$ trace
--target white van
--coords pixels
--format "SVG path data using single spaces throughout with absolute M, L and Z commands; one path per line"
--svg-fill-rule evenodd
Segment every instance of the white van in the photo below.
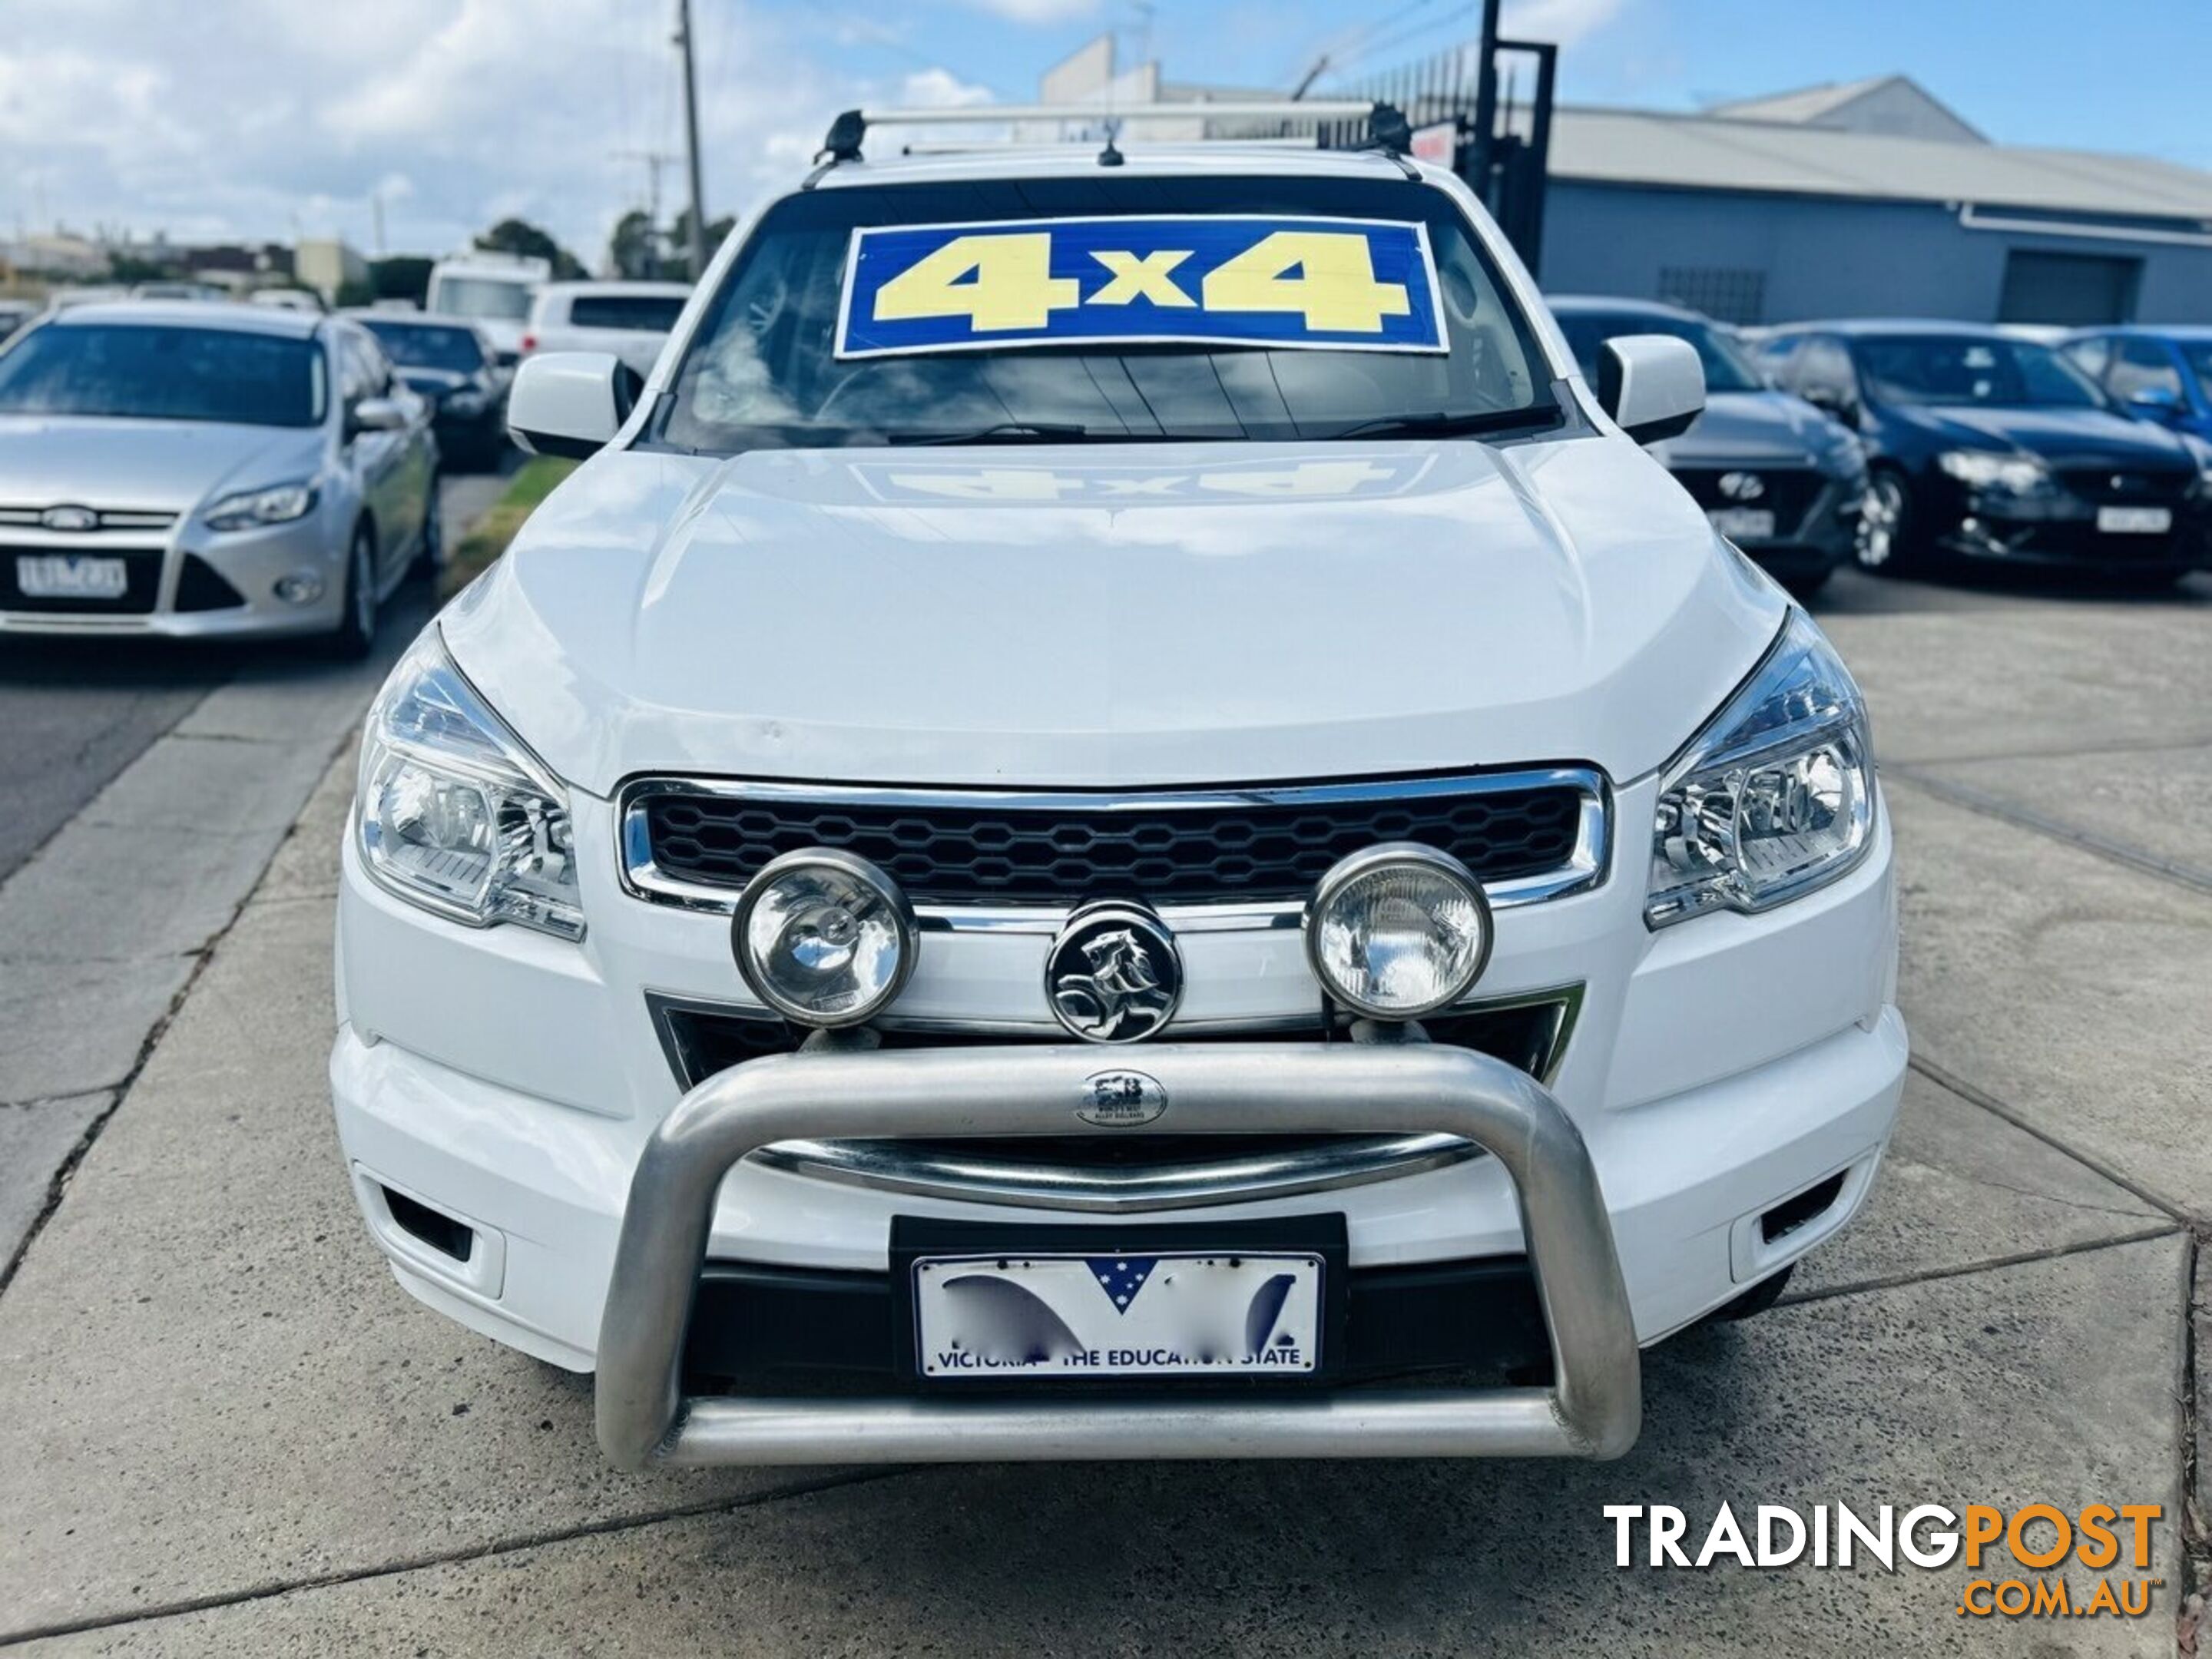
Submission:
M 502 364 L 512 364 L 520 354 L 522 337 L 537 291 L 552 276 L 550 263 L 544 258 L 474 250 L 439 262 L 431 271 L 424 307 L 428 313 L 468 319 L 482 326 L 492 341 Z
M 649 374 L 691 291 L 688 283 L 649 281 L 583 281 L 549 283 L 539 290 L 520 346 L 524 356 L 549 351 L 602 351 L 616 355 L 641 376 Z

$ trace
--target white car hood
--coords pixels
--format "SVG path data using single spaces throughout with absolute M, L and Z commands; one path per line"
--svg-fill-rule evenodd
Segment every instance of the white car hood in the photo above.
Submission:
M 492 572 L 445 614 L 445 635 L 459 665 L 557 774 L 599 794 L 644 771 L 859 782 L 1103 787 L 1280 781 L 1584 760 L 1625 781 L 1667 760 L 1752 666 L 1782 622 L 1781 594 L 1717 544 L 1701 514 L 1659 467 L 1623 439 L 1585 436 L 1537 445 L 1199 445 L 762 452 L 720 461 L 645 453 L 606 452 L 560 487 Z

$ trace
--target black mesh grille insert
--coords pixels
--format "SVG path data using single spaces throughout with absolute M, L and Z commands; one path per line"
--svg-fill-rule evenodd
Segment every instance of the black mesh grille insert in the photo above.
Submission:
M 1065 903 L 1107 896 L 1168 904 L 1301 898 L 1339 858 L 1384 841 L 1417 841 L 1453 854 L 1487 882 L 1541 874 L 1567 865 L 1577 845 L 1582 792 L 1571 784 L 1546 783 L 1527 787 L 1334 799 L 1105 807 L 1056 800 L 1036 807 L 1003 804 L 815 802 L 641 793 L 653 859 L 664 875 L 696 883 L 740 889 L 774 856 L 818 846 L 848 849 L 879 865 L 918 902 Z
M 1675 470 L 1674 475 L 1699 506 L 1711 509 L 1738 508 L 1772 510 L 1778 534 L 1787 535 L 1799 525 L 1826 481 L 1819 472 L 1800 468 L 1769 469 L 1753 467 L 1720 469 L 1686 467 Z M 1719 481 L 1724 477 L 1757 479 L 1759 493 L 1750 497 L 1723 492 Z M 1734 487 L 1740 491 L 1750 487 L 1741 482 Z
M 180 613 L 234 608 L 246 605 L 246 599 L 222 574 L 196 554 L 185 554 L 180 574 L 174 608 Z

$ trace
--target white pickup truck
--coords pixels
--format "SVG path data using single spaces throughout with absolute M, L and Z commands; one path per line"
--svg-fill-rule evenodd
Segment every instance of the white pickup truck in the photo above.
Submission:
M 961 1459 L 1621 1454 L 1639 1428 L 1639 1349 L 1706 1317 L 1755 1312 L 1863 1203 L 1893 1128 L 1908 1048 L 1895 1006 L 1892 850 L 1860 691 L 1814 623 L 1729 544 L 1639 444 L 1683 429 L 1703 403 L 1698 360 L 1679 339 L 1613 339 L 1590 386 L 1498 229 L 1458 179 L 1404 156 L 1402 124 L 1378 106 L 1373 147 L 1056 147 L 868 161 L 860 116 L 841 119 L 817 172 L 728 242 L 642 392 L 607 354 L 534 356 L 512 392 L 515 435 L 540 451 L 589 456 L 392 672 L 368 719 L 343 875 L 332 1093 L 349 1173 L 370 1230 L 410 1292 L 471 1328 L 596 1380 L 600 1442 L 625 1467 Z

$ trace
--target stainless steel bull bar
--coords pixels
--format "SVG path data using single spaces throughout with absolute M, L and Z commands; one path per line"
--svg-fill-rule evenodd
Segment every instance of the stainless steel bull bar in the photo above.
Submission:
M 1556 1364 L 1553 1388 L 1357 1389 L 1292 1397 L 1095 1401 L 1080 1397 L 686 1398 L 680 1361 L 720 1182 L 753 1150 L 785 1139 L 1067 1133 L 1091 1080 L 1123 1058 L 1090 1046 L 805 1053 L 756 1059 L 709 1078 L 686 1095 L 650 1140 L 633 1178 L 600 1333 L 595 1416 L 603 1450 L 629 1469 L 732 1464 L 1248 1457 L 1621 1455 L 1640 1429 L 1639 1351 L 1600 1186 L 1578 1130 L 1545 1087 L 1506 1063 L 1461 1048 L 1420 1043 L 1148 1045 L 1125 1058 L 1165 1091 L 1159 1133 L 1340 1133 L 1357 1125 L 1456 1133 L 1494 1153 L 1512 1177 Z

